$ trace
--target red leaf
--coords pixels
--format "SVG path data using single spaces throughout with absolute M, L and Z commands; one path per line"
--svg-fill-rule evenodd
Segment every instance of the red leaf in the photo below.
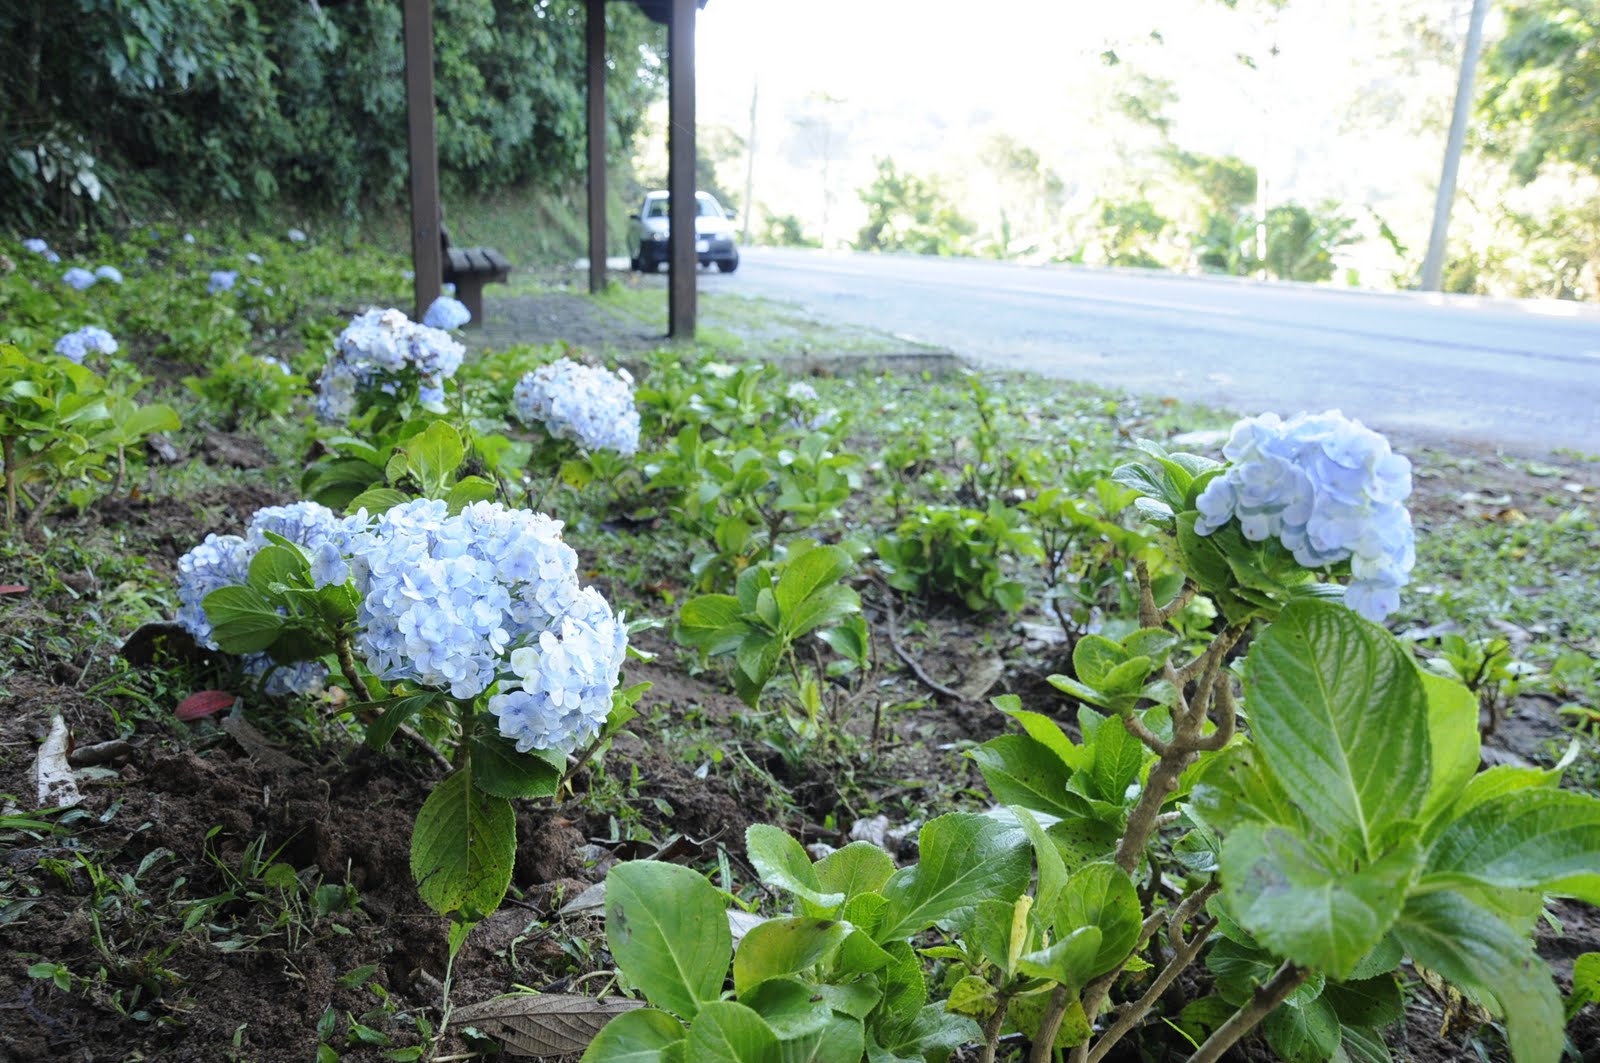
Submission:
M 0 586 L 0 595 L 15 594 L 23 594 L 28 593 L 29 588 L 23 585 L 17 584 L 5 584 Z
M 191 721 L 215 714 L 231 707 L 236 699 L 234 695 L 223 691 L 211 690 L 194 693 L 178 705 L 175 712 L 180 720 Z

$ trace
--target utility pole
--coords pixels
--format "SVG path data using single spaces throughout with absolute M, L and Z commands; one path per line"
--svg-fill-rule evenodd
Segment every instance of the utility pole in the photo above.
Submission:
M 1472 103 L 1476 67 L 1481 46 L 1483 25 L 1490 0 L 1474 0 L 1460 72 L 1454 110 L 1437 195 L 1435 214 L 1427 252 L 1422 271 L 1420 288 L 1425 291 L 1436 291 L 1440 289 L 1446 249 L 1448 226 L 1462 150 Z
M 753 210 L 753 176 L 756 147 L 757 112 L 759 81 L 753 79 L 749 121 L 749 130 L 746 144 L 747 150 L 747 162 L 740 244 L 744 246 L 749 246 L 750 220 Z

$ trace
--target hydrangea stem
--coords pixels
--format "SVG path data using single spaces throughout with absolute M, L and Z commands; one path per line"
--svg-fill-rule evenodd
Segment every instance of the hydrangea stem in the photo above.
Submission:
M 1161 809 L 1178 785 L 1183 773 L 1202 751 L 1217 746 L 1218 735 L 1224 743 L 1234 732 L 1236 706 L 1231 695 L 1230 677 L 1223 665 L 1228 653 L 1244 634 L 1244 625 L 1232 625 L 1217 635 L 1200 655 L 1180 669 L 1168 665 L 1168 677 L 1176 680 L 1177 700 L 1172 713 L 1174 728 L 1172 740 L 1163 742 L 1132 714 L 1122 717 L 1126 729 L 1159 756 L 1129 817 L 1114 856 L 1114 862 L 1131 877 L 1136 874 L 1145 849 L 1163 822 Z M 1031 1063 L 1050 1063 L 1054 1042 L 1073 997 L 1064 985 L 1051 992 L 1030 1057 Z M 1141 562 L 1134 566 L 1139 587 L 1141 623 L 1151 628 L 1171 619 L 1154 601 L 1153 583 L 1147 567 Z M 1081 998 L 1084 1011 L 1091 1024 L 1108 996 L 1117 971 L 1086 986 Z M 1221 714 L 1216 733 L 1204 737 L 1203 729 L 1213 707 Z M 1172 917 L 1181 923 L 1191 912 L 1181 905 Z M 1074 1060 L 1088 1059 L 1087 1043 L 1074 1053 Z
M 1289 997 L 1309 977 L 1310 971 L 1285 962 L 1269 981 L 1256 989 L 1250 1001 L 1213 1033 L 1190 1059 L 1188 1063 L 1216 1063 L 1224 1053 L 1247 1034 L 1262 1020 Z
M 342 674 L 360 700 L 366 702 L 371 700 L 370 692 L 358 671 L 352 653 L 349 635 L 340 635 L 336 642 L 336 653 Z
M 6 525 L 11 526 L 16 522 L 16 500 L 17 488 L 15 466 L 15 437 L 5 436 L 0 442 L 3 447 L 3 454 L 5 485 Z

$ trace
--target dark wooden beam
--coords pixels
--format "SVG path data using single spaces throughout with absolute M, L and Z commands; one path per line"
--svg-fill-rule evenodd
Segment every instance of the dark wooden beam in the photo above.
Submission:
M 432 13 L 430 0 L 404 0 L 403 12 L 413 260 L 414 264 L 414 318 L 420 320 L 440 293 L 442 281 L 442 254 L 435 116 Z
M 607 235 L 606 230 L 607 146 L 606 66 L 605 61 L 606 34 L 605 21 L 605 0 L 588 0 L 586 33 L 587 71 L 588 223 L 589 257 L 589 290 L 595 293 L 602 291 L 606 283 Z
M 669 337 L 676 339 L 692 339 L 695 333 L 697 264 L 695 220 L 697 213 L 695 167 L 695 78 L 694 45 L 697 0 L 671 0 L 671 17 L 669 23 L 669 162 L 668 189 L 670 201 L 669 278 Z

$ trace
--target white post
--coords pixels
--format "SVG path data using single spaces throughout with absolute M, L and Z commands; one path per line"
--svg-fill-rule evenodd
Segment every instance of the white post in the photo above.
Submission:
M 1447 232 L 1466 129 L 1472 104 L 1476 65 L 1481 45 L 1483 25 L 1488 7 L 1488 0 L 1473 0 L 1469 28 L 1459 76 L 1456 98 L 1437 195 L 1435 214 L 1427 252 L 1422 271 L 1420 288 L 1425 291 L 1436 291 L 1440 289 L 1447 243 Z

